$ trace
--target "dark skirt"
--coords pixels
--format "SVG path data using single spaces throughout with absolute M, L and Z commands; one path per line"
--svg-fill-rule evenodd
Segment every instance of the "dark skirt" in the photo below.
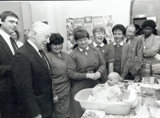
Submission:
M 74 96 L 75 96 L 77 92 L 76 92 L 73 90 L 71 90 L 71 118 L 79 118 L 83 115 L 84 111 L 81 107 L 79 102 L 78 102 L 74 100 Z
M 59 99 L 58 103 L 53 104 L 53 112 L 52 117 L 55 118 L 69 118 L 70 116 L 70 94 L 65 96 L 64 96 L 60 98 Z

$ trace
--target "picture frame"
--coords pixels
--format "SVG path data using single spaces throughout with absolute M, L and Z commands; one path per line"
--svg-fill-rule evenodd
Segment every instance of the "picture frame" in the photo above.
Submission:
M 85 23 L 89 23 L 92 22 L 92 16 L 86 16 L 88 17 L 84 17 L 84 21 Z

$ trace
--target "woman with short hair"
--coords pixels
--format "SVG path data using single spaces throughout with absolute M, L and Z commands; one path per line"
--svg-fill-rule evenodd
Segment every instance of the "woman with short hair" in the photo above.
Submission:
M 109 53 L 107 47 L 107 46 L 104 42 L 106 33 L 105 28 L 102 26 L 98 25 L 94 27 L 92 31 L 93 33 L 94 39 L 92 43 L 90 44 L 93 46 L 97 48 L 100 52 L 101 53 L 106 65 L 106 67 L 104 73 L 102 75 L 103 80 L 102 83 L 106 82 L 107 80 L 108 73 L 113 72 L 113 57 L 112 53 Z M 112 58 L 107 58 L 110 57 Z M 109 55 L 111 56 L 108 56 Z
M 74 95 L 75 97 L 76 93 L 83 89 L 88 88 L 92 88 L 99 83 L 101 76 L 105 69 L 105 64 L 103 58 L 98 49 L 88 44 L 89 37 L 89 33 L 86 30 L 80 29 L 74 33 L 74 38 L 76 41 L 78 45 L 71 53 L 70 56 L 71 56 L 71 60 L 69 61 L 68 70 L 68 75 L 71 80 L 72 83 L 71 88 L 71 118 L 80 118 L 84 112 L 84 110 L 83 110 L 78 102 L 74 100 Z
M 119 73 L 123 79 L 124 79 L 127 74 L 129 69 L 129 65 L 130 57 L 131 49 L 130 45 L 126 43 L 123 41 L 125 34 L 126 30 L 124 26 L 122 24 L 118 24 L 116 25 L 112 28 L 112 29 L 114 40 L 114 42 L 112 42 L 109 44 L 107 46 L 108 53 L 112 53 L 113 55 L 113 71 Z M 110 56 L 109 58 L 111 58 Z
M 144 34 L 141 36 L 143 48 L 143 57 L 144 63 L 150 63 L 148 64 L 159 63 L 160 61 L 160 59 L 159 61 L 156 57 L 155 59 L 155 56 L 158 52 L 160 49 L 160 36 L 154 35 L 153 32 L 154 31 L 156 27 L 156 23 L 152 20 L 147 20 L 143 22 L 142 26 L 143 32 Z
M 50 63 L 51 67 L 51 75 L 53 90 L 53 104 L 54 102 L 53 109 L 53 118 L 69 118 L 70 116 L 70 81 L 67 75 L 67 69 L 69 57 L 69 55 L 62 51 L 64 39 L 63 38 L 59 33 L 53 33 L 50 38 L 50 42 L 47 44 L 47 48 L 48 52 L 46 55 Z

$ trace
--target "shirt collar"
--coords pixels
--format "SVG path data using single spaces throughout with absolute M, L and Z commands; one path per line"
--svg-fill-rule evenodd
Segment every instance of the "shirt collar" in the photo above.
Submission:
M 130 44 L 131 40 L 135 39 L 134 38 L 133 36 L 133 39 L 127 39 L 125 36 L 124 41 L 124 42 Z
M 10 35 L 5 32 L 4 31 L 0 29 L 0 33 L 3 38 L 6 39 L 10 39 Z
M 125 36 L 124 38 L 124 42 L 127 42 L 127 38 Z
M 145 36 L 143 34 L 143 40 L 145 41 L 149 41 L 147 40 L 152 39 L 153 35 L 153 32 L 149 37 L 145 39 Z
M 28 41 L 27 39 L 28 43 L 32 45 L 35 50 L 39 53 L 39 49 L 38 48 L 32 41 L 28 39 Z
M 96 44 L 98 43 L 93 42 L 93 46 L 96 47 L 99 45 Z M 102 47 L 106 44 L 103 43 L 103 41 L 99 46 Z
M 88 45 L 87 48 L 85 50 L 79 47 L 78 47 L 81 53 L 82 52 L 88 50 L 89 50 L 89 49 Z
M 123 46 L 123 41 L 120 43 L 118 44 L 121 46 Z M 118 43 L 117 44 L 114 40 L 114 45 L 117 45 Z

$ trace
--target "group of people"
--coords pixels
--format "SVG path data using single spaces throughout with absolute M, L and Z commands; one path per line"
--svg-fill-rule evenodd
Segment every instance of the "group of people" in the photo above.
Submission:
M 1 118 L 80 118 L 84 112 L 79 103 L 73 99 L 76 93 L 85 88 L 93 88 L 99 83 L 106 83 L 108 74 L 112 72 L 116 72 L 121 76 L 120 80 L 129 79 L 140 81 L 141 71 L 141 65 L 144 63 L 159 63 L 159 60 L 154 56 L 159 54 L 160 46 L 160 37 L 155 35 L 152 33 L 156 27 L 156 23 L 151 20 L 147 20 L 142 24 L 143 34 L 139 36 L 135 36 L 136 29 L 135 25 L 129 25 L 125 28 L 122 24 L 117 24 L 111 29 L 114 37 L 114 41 L 109 43 L 105 38 L 105 28 L 102 26 L 95 26 L 93 29 L 94 40 L 90 45 L 89 42 L 90 37 L 88 32 L 83 28 L 75 28 L 73 32 L 76 45 L 70 54 L 62 51 L 63 47 L 64 39 L 59 33 L 51 33 L 50 26 L 42 22 L 38 21 L 32 24 L 27 34 L 27 40 L 22 46 L 18 47 L 13 39 L 13 33 L 16 32 L 19 19 L 17 15 L 11 11 L 5 11 L 1 13 L 0 40 L 0 110 Z M 109 83 L 113 81 L 109 79 Z

